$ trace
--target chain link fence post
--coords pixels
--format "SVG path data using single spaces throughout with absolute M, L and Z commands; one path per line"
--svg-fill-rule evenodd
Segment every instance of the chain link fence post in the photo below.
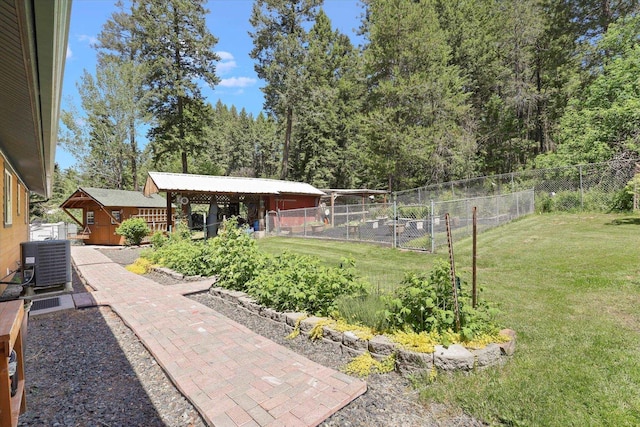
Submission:
M 394 194 L 393 201 L 393 207 L 392 228 L 392 247 L 397 249 L 397 200 L 395 195 Z
M 580 195 L 581 211 L 585 210 L 584 209 L 584 189 L 583 182 L 582 165 L 578 165 L 579 171 L 579 179 L 580 191 Z
M 431 240 L 431 252 L 435 254 L 435 245 L 436 241 L 435 236 L 435 203 L 433 199 L 431 199 L 430 202 L 430 208 Z

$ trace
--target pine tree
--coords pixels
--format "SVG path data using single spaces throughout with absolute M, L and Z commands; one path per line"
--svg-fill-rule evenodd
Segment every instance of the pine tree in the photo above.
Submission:
M 410 2 L 401 0 L 370 0 L 363 25 L 368 42 L 365 46 L 365 68 L 369 88 L 365 106 L 366 135 L 369 143 L 368 151 L 369 167 L 376 177 L 375 186 L 385 183 L 390 191 L 463 176 L 471 172 L 475 153 L 475 142 L 470 130 L 467 100 L 458 68 L 449 64 L 450 51 L 439 25 L 433 1 Z
M 315 23 L 309 32 L 308 52 L 304 65 L 304 78 L 302 90 L 307 96 L 301 100 L 294 129 L 294 142 L 292 152 L 292 175 L 294 179 L 310 183 L 321 188 L 334 188 L 350 186 L 354 172 L 352 166 L 354 160 L 349 148 L 357 134 L 353 129 L 354 115 L 361 106 L 362 91 L 358 91 L 355 78 L 358 62 L 357 53 L 347 36 L 332 30 L 330 20 L 321 9 Z
M 145 65 L 139 61 L 139 47 L 134 37 L 135 23 L 131 14 L 126 12 L 123 3 L 119 0 L 116 5 L 119 11 L 113 13 L 110 19 L 104 24 L 101 32 L 98 36 L 98 69 L 109 63 L 117 63 L 122 66 L 121 83 L 127 88 L 129 95 L 128 102 L 123 106 L 127 112 L 125 119 L 129 124 L 128 136 L 129 142 L 129 150 L 126 154 L 129 158 L 132 189 L 138 189 L 138 165 L 141 154 L 138 148 L 138 128 L 149 121 L 145 111 L 146 97 L 143 88 L 143 78 L 145 74 Z
M 283 123 L 285 128 L 280 179 L 286 179 L 289 172 L 289 156 L 293 127 L 294 116 L 301 100 L 305 95 L 300 89 L 303 85 L 303 70 L 306 54 L 307 33 L 305 29 L 306 24 L 314 21 L 318 6 L 322 4 L 322 0 L 255 0 L 250 21 L 255 30 L 251 35 L 255 44 L 250 56 L 257 61 L 255 65 L 256 74 L 268 84 L 262 89 L 265 95 L 265 110 Z
M 148 66 L 145 84 L 151 95 L 148 104 L 148 111 L 154 118 L 154 124 L 149 132 L 154 158 L 158 160 L 175 152 L 180 152 L 182 172 L 188 173 L 188 156 L 203 152 L 206 146 L 208 112 L 198 84 L 200 79 L 213 87 L 219 81 L 215 73 L 215 63 L 220 59 L 213 49 L 218 40 L 206 28 L 205 18 L 207 11 L 204 7 L 205 0 L 139 0 L 134 4 L 133 17 L 136 24 L 134 35 L 137 44 L 140 48 L 140 60 Z

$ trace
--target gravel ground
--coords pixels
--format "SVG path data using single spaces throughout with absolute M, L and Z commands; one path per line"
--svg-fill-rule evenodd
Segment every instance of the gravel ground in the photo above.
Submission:
M 165 426 L 180 427 L 185 426 L 202 427 L 206 425 L 199 414 L 174 386 L 153 358 L 129 328 L 109 308 L 90 308 L 81 310 L 67 310 L 30 317 L 26 341 L 25 362 L 27 394 L 27 412 L 19 417 L 19 426 Z M 75 292 L 84 292 L 85 288 L 74 271 L 73 283 Z
M 26 350 L 27 402 L 28 412 L 20 417 L 19 426 L 205 426 L 204 422 L 186 399 L 181 395 L 130 329 L 124 325 L 118 317 L 107 308 L 93 308 L 84 310 L 66 311 L 32 317 L 29 321 Z M 373 375 L 367 378 L 368 391 L 324 422 L 322 426 L 482 426 L 483 424 L 452 408 L 442 405 L 426 406 L 418 402 L 417 394 L 406 379 L 395 373 L 383 375 Z M 231 305 L 206 293 L 192 295 L 193 299 L 216 310 L 257 333 L 297 352 L 322 365 L 338 369 L 351 360 L 331 346 L 313 342 L 303 337 L 287 341 L 283 327 Z M 113 261 L 123 265 L 132 263 L 140 253 L 140 248 L 102 249 Z M 148 277 L 164 285 L 176 284 L 176 280 L 160 273 L 150 273 Z M 78 293 L 86 290 L 74 273 L 74 288 Z

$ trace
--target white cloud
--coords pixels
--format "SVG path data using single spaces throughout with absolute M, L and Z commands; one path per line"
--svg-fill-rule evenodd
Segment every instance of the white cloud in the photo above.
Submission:
M 233 88 L 241 88 L 251 86 L 256 83 L 257 79 L 246 77 L 233 77 L 229 78 L 220 80 L 219 86 Z
M 237 66 L 236 62 L 232 60 L 233 61 L 227 61 L 218 63 L 216 67 L 216 71 L 221 75 L 229 73 L 232 70 Z
M 228 52 L 224 51 L 219 51 L 215 53 L 217 53 L 220 58 L 220 62 L 216 65 L 216 71 L 221 75 L 227 74 L 238 66 L 232 54 Z
M 230 53 L 225 51 L 219 51 L 217 52 L 216 52 L 220 58 L 221 61 L 225 61 L 234 60 L 234 56 Z
M 98 40 L 96 37 L 87 35 L 81 35 L 77 37 L 80 42 L 88 41 L 90 46 L 96 45 L 98 44 Z
M 69 46 L 67 46 L 66 57 L 66 59 L 70 59 L 73 55 L 73 53 Z

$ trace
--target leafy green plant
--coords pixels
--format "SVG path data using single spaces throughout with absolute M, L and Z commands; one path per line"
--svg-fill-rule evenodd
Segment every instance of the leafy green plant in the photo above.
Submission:
M 388 306 L 384 312 L 387 320 L 393 328 L 422 332 L 437 332 L 446 337 L 445 333 L 452 330 L 459 333 L 463 341 L 468 341 L 483 333 L 494 333 L 497 329 L 493 322 L 493 316 L 497 313 L 484 303 L 478 304 L 475 309 L 471 305 L 469 295 L 460 289 L 458 291 L 458 303 L 460 319 L 460 331 L 455 322 L 455 304 L 451 285 L 449 264 L 442 260 L 435 262 L 430 275 L 411 273 L 407 273 L 401 284 L 391 296 L 384 297 Z
M 204 257 L 204 244 L 201 242 L 193 242 L 189 240 L 180 240 L 176 241 L 170 241 L 155 251 L 150 258 L 152 262 L 159 264 L 186 275 L 209 275 L 210 269 Z
M 364 292 L 364 283 L 357 278 L 353 261 L 344 259 L 340 267 L 324 267 L 317 258 L 285 252 L 280 255 L 268 258 L 257 276 L 247 284 L 247 292 L 255 298 L 262 304 L 281 311 L 301 311 L 311 314 L 322 316 L 326 316 L 335 310 L 337 297 L 344 295 L 353 295 Z
M 429 214 L 429 207 L 425 206 L 406 206 L 401 205 L 397 207 L 398 217 L 405 218 L 421 219 L 428 218 Z
M 119 227 L 115 230 L 117 234 L 125 237 L 125 241 L 127 245 L 139 245 L 142 241 L 151 231 L 146 222 L 143 218 L 130 218 L 123 221 Z
M 248 234 L 246 228 L 239 227 L 235 219 L 227 221 L 217 237 L 209 241 L 205 256 L 211 267 L 211 272 L 218 275 L 217 285 L 225 288 L 245 291 L 248 282 L 255 278 L 263 266 L 265 257 L 259 252 L 254 239 Z
M 150 239 L 151 244 L 153 248 L 159 248 L 163 246 L 168 240 L 168 239 L 164 234 L 162 231 L 155 231 L 157 232 L 153 233 Z

